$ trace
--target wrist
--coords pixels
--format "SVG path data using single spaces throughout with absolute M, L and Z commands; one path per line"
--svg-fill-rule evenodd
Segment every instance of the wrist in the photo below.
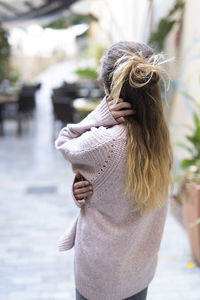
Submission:
M 112 114 L 112 113 L 109 108 L 107 100 L 109 96 L 110 95 L 106 95 L 103 99 L 101 103 L 100 113 L 101 115 L 101 121 L 103 126 L 112 126 L 118 124 L 118 123 Z

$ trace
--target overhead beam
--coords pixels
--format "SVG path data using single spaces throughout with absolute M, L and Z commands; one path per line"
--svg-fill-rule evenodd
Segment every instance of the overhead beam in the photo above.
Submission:
M 8 22 L 25 21 L 34 19 L 36 20 L 46 16 L 51 16 L 58 13 L 60 11 L 67 9 L 73 3 L 77 1 L 77 0 L 57 0 L 51 1 L 53 0 L 47 0 L 46 3 L 38 7 L 30 7 L 31 9 L 30 11 L 23 13 L 19 12 L 12 17 L 8 17 L 8 16 L 2 19 L 2 22 Z M 28 1 L 24 1 L 26 2 L 26 5 L 28 5 Z M 1 1 L 0 4 L 2 3 Z

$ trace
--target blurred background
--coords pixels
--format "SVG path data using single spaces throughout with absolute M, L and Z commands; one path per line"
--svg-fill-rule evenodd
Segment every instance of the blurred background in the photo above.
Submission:
M 70 224 L 79 211 L 72 199 L 71 188 L 74 175 L 70 166 L 55 149 L 54 142 L 60 129 L 68 123 L 78 122 L 94 109 L 105 94 L 98 82 L 100 59 L 106 49 L 116 42 L 124 40 L 130 40 L 148 43 L 158 52 L 163 52 L 167 58 L 175 58 L 166 65 L 170 80 L 167 79 L 167 102 L 163 94 L 163 102 L 166 118 L 169 126 L 175 159 L 173 172 L 175 187 L 170 196 L 170 207 L 161 247 L 156 275 L 149 289 L 148 300 L 200 300 L 200 116 L 200 1 L 196 0 L 52 0 L 0 0 L 0 246 L 0 300 L 71 300 L 75 298 L 73 267 L 73 250 L 59 254 L 57 247 L 58 238 Z

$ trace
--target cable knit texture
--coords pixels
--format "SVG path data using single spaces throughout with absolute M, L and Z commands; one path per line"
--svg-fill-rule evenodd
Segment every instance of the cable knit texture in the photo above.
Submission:
M 63 251 L 70 250 L 74 245 L 74 263 L 75 285 L 79 292 L 86 298 L 90 300 L 121 300 L 137 293 L 147 287 L 153 278 L 157 263 L 157 258 L 164 226 L 168 203 L 150 214 L 141 214 L 137 212 L 131 212 L 134 202 L 123 196 L 123 192 L 125 184 L 125 174 L 127 158 L 126 148 L 127 142 L 126 126 L 118 123 L 113 117 L 104 98 L 94 111 L 78 124 L 69 124 L 62 129 L 56 141 L 56 148 L 61 151 L 66 159 L 71 162 L 73 171 L 79 171 L 93 186 L 93 194 L 87 197 L 85 205 L 81 205 L 73 198 L 80 211 L 70 227 L 60 238 L 58 242 L 59 250 Z

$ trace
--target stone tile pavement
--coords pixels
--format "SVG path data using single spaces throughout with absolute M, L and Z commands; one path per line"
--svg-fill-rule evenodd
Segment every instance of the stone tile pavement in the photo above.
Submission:
M 75 300 L 73 266 L 73 250 L 61 253 L 57 251 L 57 240 L 74 217 L 79 211 L 72 200 L 70 192 L 73 175 L 70 165 L 64 161 L 60 154 L 55 151 L 52 139 L 52 122 L 51 109 L 45 93 L 45 85 L 38 97 L 37 112 L 33 120 L 29 125 L 29 130 L 19 139 L 15 134 L 15 123 L 9 122 L 5 128 L 6 136 L 0 139 L 0 300 Z M 186 265 L 192 258 L 186 234 L 184 230 L 169 212 L 159 257 L 159 262 L 155 278 L 149 288 L 148 300 L 200 300 L 200 268 L 187 269 Z

